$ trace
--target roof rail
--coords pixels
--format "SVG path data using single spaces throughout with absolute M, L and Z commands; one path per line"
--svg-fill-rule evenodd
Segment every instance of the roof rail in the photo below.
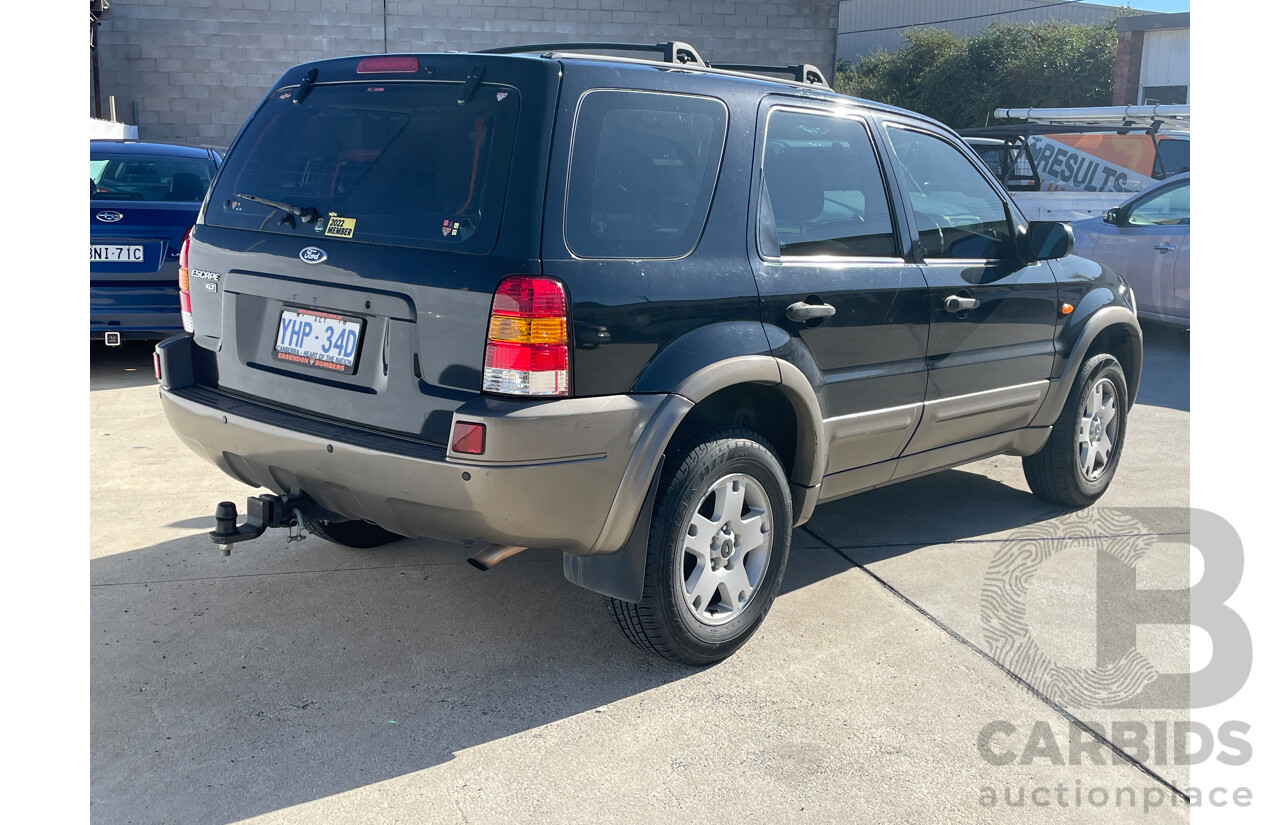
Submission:
M 536 52 L 593 50 L 606 51 L 633 51 L 657 53 L 662 54 L 664 63 L 691 64 L 707 67 L 707 63 L 690 44 L 679 41 L 670 41 L 665 43 L 651 44 L 582 42 L 566 43 L 549 43 L 499 47 L 481 50 L 477 54 L 514 54 Z
M 717 63 L 712 68 L 749 73 L 766 74 L 780 74 L 789 75 L 797 82 L 831 88 L 822 72 L 815 66 L 811 64 L 799 64 L 783 66 Z

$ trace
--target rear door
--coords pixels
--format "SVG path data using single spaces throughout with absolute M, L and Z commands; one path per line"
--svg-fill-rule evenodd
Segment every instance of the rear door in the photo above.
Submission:
M 869 120 L 858 113 L 813 107 L 785 98 L 766 101 L 759 115 L 758 132 L 765 136 L 756 161 L 756 230 L 752 255 L 765 323 L 786 332 L 790 340 L 775 347 L 775 354 L 799 365 L 815 382 L 829 440 L 828 475 L 893 459 L 901 452 L 916 425 L 925 394 L 929 291 L 919 265 L 906 259 L 900 235 L 901 216 L 891 207 L 886 172 L 879 160 Z M 824 493 L 841 492 L 840 483 L 824 482 Z
M 1020 214 L 959 141 L 927 125 L 887 119 L 884 124 L 912 225 L 915 250 L 927 283 L 930 321 L 927 356 L 929 371 L 922 421 L 906 452 L 911 454 L 1028 425 L 1045 394 L 1055 355 L 1054 336 L 1058 314 L 1057 284 L 1050 267 L 1045 262 L 1023 263 L 1016 254 L 1016 234 L 1026 229 Z

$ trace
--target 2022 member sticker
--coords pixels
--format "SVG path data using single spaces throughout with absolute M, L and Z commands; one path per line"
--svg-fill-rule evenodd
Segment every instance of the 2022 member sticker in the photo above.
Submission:
M 346 218 L 337 216 L 336 213 L 330 213 L 324 233 L 325 236 L 344 238 L 351 238 L 354 234 L 356 223 L 356 219 Z

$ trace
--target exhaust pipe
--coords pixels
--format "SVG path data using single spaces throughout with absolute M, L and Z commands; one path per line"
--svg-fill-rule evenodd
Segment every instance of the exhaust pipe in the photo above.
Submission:
M 497 545 L 490 544 L 467 559 L 468 563 L 482 571 L 488 571 L 502 561 L 521 552 L 528 548 L 519 546 Z

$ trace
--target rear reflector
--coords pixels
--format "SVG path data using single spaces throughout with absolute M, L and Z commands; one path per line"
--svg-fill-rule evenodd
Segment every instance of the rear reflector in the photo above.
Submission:
M 567 299 L 563 284 L 551 278 L 519 275 L 505 278 L 495 290 L 492 306 L 484 364 L 483 391 L 508 395 L 565 396 L 569 395 L 568 366 L 569 361 Z
M 161 360 L 158 351 L 153 351 L 153 360 L 155 377 L 158 382 L 162 380 Z
M 389 57 L 381 57 L 365 58 L 358 63 L 356 70 L 357 74 L 378 73 L 415 72 L 420 68 L 416 57 L 401 57 L 391 56 Z
M 485 446 L 485 425 L 475 423 L 458 421 L 454 424 L 451 442 L 451 448 L 453 452 L 476 455 L 483 454 Z

